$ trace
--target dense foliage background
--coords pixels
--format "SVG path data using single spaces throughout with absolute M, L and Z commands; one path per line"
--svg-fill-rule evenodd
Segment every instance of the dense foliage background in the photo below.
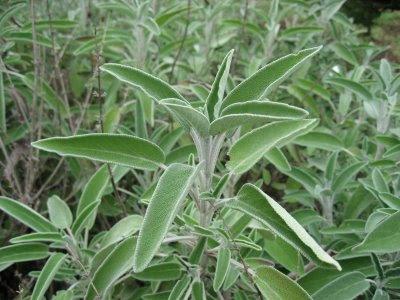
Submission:
M 400 146 L 399 109 L 400 11 L 376 9 L 375 5 L 359 4 L 356 8 L 353 1 L 334 0 L 202 1 L 136 1 L 132 0 L 94 1 L 5 1 L 0 3 L 0 210 L 0 299 L 40 299 L 45 295 L 50 299 L 75 299 L 99 296 L 109 299 L 203 299 L 258 299 L 261 294 L 272 299 L 293 299 L 292 287 L 299 299 L 400 299 L 400 175 L 399 170 Z M 154 96 L 127 82 L 136 80 L 99 67 L 106 63 L 117 63 L 138 68 L 167 82 L 199 112 L 206 102 L 215 77 L 227 63 L 226 54 L 234 49 L 228 77 L 219 99 L 262 67 L 280 57 L 319 45 L 323 48 L 299 64 L 288 79 L 268 91 L 268 100 L 307 110 L 309 119 L 319 119 L 318 125 L 309 132 L 275 148 L 240 174 L 231 174 L 225 167 L 229 160 L 228 149 L 259 124 L 249 122 L 234 130 L 227 122 L 220 125 L 226 132 L 216 144 L 220 146 L 208 189 L 190 193 L 164 240 L 152 270 L 116 272 L 103 292 L 96 290 L 102 262 L 113 252 L 128 247 L 141 228 L 143 216 L 163 173 L 162 169 L 128 168 L 72 156 L 61 156 L 32 147 L 30 143 L 46 138 L 91 133 L 115 133 L 137 136 L 158 145 L 166 155 L 163 167 L 176 164 L 201 165 L 202 156 L 191 131 L 201 120 L 176 116 L 176 102 L 157 103 Z M 287 210 L 341 267 L 342 271 L 319 264 L 302 252 L 291 239 L 246 218 L 244 214 L 225 207 L 245 183 L 253 183 Z M 191 199 L 210 202 L 213 213 L 203 221 Z M 170 181 L 160 194 L 168 193 L 176 182 Z M 268 266 L 263 273 L 251 273 L 259 266 Z M 124 259 L 129 260 L 135 250 L 131 246 Z M 363 19 L 369 10 L 371 6 L 373 12 L 367 22 Z M 249 156 L 257 146 L 250 145 Z M 115 270 L 109 265 L 104 273 Z

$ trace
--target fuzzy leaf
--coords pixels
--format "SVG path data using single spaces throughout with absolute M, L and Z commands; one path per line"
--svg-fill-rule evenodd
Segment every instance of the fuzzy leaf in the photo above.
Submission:
M 163 105 L 174 114 L 182 125 L 189 131 L 193 128 L 203 137 L 208 135 L 209 129 L 210 124 L 206 116 L 199 111 L 195 109 L 189 104 L 182 100 L 169 98 L 170 99 L 164 99 L 159 102 Z
M 327 133 L 317 132 L 311 132 L 309 133 L 304 135 L 296 138 L 293 142 L 295 144 L 307 147 L 310 147 L 322 149 L 330 151 L 334 151 L 343 149 L 343 145 L 341 141 L 336 137 L 332 135 Z
M 275 201 L 255 186 L 250 184 L 245 184 L 239 192 L 236 199 L 228 204 L 229 207 L 240 211 L 250 216 L 278 235 L 288 243 L 297 249 L 309 259 L 320 265 L 330 265 L 334 266 L 339 270 L 341 269 L 340 265 L 322 249 L 299 223 L 281 206 Z
M 136 244 L 136 237 L 132 237 L 127 239 L 122 242 L 104 259 L 103 263 L 99 266 L 92 279 L 88 287 L 86 295 L 84 300 L 89 300 L 98 299 L 98 296 L 102 297 L 115 281 L 132 268 L 133 262 L 132 256 L 132 252 L 135 248 Z
M 400 251 L 400 232 L 398 229 L 398 225 L 400 221 L 400 210 L 387 218 L 376 226 L 376 228 L 367 235 L 362 243 L 354 248 L 352 248 L 356 251 L 361 252 L 389 253 Z
M 222 286 L 226 276 L 227 275 L 230 263 L 231 256 L 231 252 L 228 247 L 227 249 L 225 246 L 221 246 L 221 247 L 218 252 L 216 270 L 214 275 L 213 286 L 214 291 L 218 291 Z
M 134 234 L 139 231 L 143 220 L 143 217 L 139 215 L 131 215 L 122 219 L 118 222 L 110 229 L 107 232 L 103 238 L 101 245 L 102 245 L 102 248 L 126 238 Z
M 135 68 L 118 64 L 112 63 L 108 63 L 101 66 L 100 69 L 112 75 L 121 81 L 132 85 L 138 87 L 151 97 L 158 101 L 162 99 L 171 98 L 176 98 L 184 100 L 183 96 L 182 96 L 174 89 L 167 83 L 145 72 Z
M 18 244 L 4 247 L 0 248 L 0 264 L 12 263 L 30 261 L 34 261 L 42 259 L 48 256 L 49 254 L 47 245 L 39 243 L 24 243 L 22 244 Z
M 210 121 L 214 120 L 218 115 L 219 111 L 219 106 L 224 96 L 225 90 L 230 68 L 232 57 L 234 50 L 230 50 L 223 60 L 220 66 L 213 83 L 212 87 L 208 96 L 206 100 L 205 106 L 208 117 Z
M 284 145 L 297 136 L 304 134 L 313 129 L 317 123 L 317 119 L 311 119 L 307 120 L 297 120 L 279 121 L 268 124 L 256 129 L 255 129 L 241 137 L 231 148 L 228 153 L 230 160 L 227 165 L 230 170 L 237 174 L 243 173 L 250 169 L 261 157 L 273 147 L 279 147 Z
M 350 300 L 354 299 L 369 288 L 369 283 L 361 272 L 352 272 L 344 275 L 332 281 L 320 289 L 312 295 L 314 300 L 338 300 L 336 299 L 345 300 Z
M 345 188 L 346 184 L 350 181 L 352 177 L 360 171 L 366 164 L 363 162 L 357 162 L 353 164 L 352 164 L 346 168 L 334 178 L 332 185 L 332 189 L 334 192 L 338 192 Z
M 64 241 L 60 233 L 54 232 L 40 232 L 36 233 L 31 233 L 15 237 L 10 240 L 10 243 L 21 243 L 40 242 L 50 242 L 63 243 Z
M 181 204 L 185 198 L 197 174 L 199 167 L 195 168 L 187 165 L 179 164 L 171 164 L 165 171 L 159 180 L 151 199 L 144 218 L 142 227 L 139 233 L 137 246 L 133 257 L 134 265 L 134 272 L 141 272 L 150 262 L 157 251 L 173 220 L 176 215 Z
M 16 219 L 25 225 L 38 232 L 54 232 L 58 230 L 51 222 L 29 207 L 28 206 L 17 201 L 6 197 L 0 197 L 0 209 L 12 217 Z
M 242 125 L 262 125 L 270 121 L 302 119 L 308 115 L 308 112 L 300 108 L 282 103 L 267 101 L 248 101 L 243 103 L 236 103 L 227 107 L 221 112 L 221 116 L 211 123 L 210 134 L 214 135 Z
M 168 299 L 169 300 L 183 299 L 185 293 L 190 283 L 191 279 L 191 277 L 186 275 L 176 283 L 169 296 Z
M 156 145 L 146 140 L 132 136 L 120 134 L 86 134 L 67 137 L 57 137 L 40 140 L 32 143 L 33 146 L 42 150 L 56 153 L 62 156 L 69 156 L 85 158 L 93 160 L 121 165 L 141 169 L 156 170 L 158 166 L 164 162 L 165 158 L 163 151 Z
M 60 229 L 64 229 L 70 227 L 73 219 L 72 214 L 67 204 L 57 196 L 55 195 L 54 195 L 48 199 L 47 204 L 49 215 L 51 221 L 56 227 Z
M 256 269 L 256 273 L 254 277 L 254 280 L 256 284 L 265 298 L 268 299 L 284 300 L 289 299 L 303 300 L 304 299 L 310 300 L 312 299 L 308 293 L 299 285 L 294 281 L 282 273 L 272 267 L 264 266 Z
M 61 266 L 66 256 L 65 254 L 59 253 L 55 253 L 50 256 L 46 263 L 41 271 L 34 288 L 31 298 L 33 300 L 40 300 L 43 298 L 46 291 L 49 287 L 56 274 L 58 270 Z
M 266 96 L 277 86 L 297 69 L 300 65 L 313 56 L 322 48 L 320 47 L 315 47 L 300 51 L 294 54 L 290 54 L 274 61 L 266 65 L 251 76 L 243 81 L 230 92 L 222 102 L 222 109 L 234 103 L 252 100 L 257 100 Z
M 290 164 L 287 159 L 283 153 L 279 148 L 275 147 L 274 147 L 268 151 L 263 156 L 279 170 L 282 172 L 290 172 L 291 168 Z
M 361 84 L 350 79 L 342 78 L 329 78 L 327 81 L 328 83 L 339 86 L 343 88 L 348 89 L 358 96 L 367 101 L 372 101 L 373 97 L 371 93 L 362 85 Z
M 172 262 L 163 263 L 155 264 L 146 268 L 142 272 L 133 274 L 133 278 L 143 281 L 169 281 L 177 279 L 181 276 L 181 268 L 180 264 Z

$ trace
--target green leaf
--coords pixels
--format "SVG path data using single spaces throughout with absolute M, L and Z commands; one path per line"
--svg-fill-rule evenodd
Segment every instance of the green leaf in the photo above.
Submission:
M 293 299 L 300 300 L 305 299 L 309 300 L 313 299 L 310 296 L 303 288 L 290 278 L 285 275 L 272 267 L 267 266 L 263 266 L 256 269 L 254 281 L 261 292 L 266 299 L 273 299 L 280 300 Z
M 114 282 L 131 269 L 133 265 L 132 252 L 134 251 L 136 244 L 136 237 L 132 237 L 123 241 L 104 259 L 103 263 L 99 266 L 94 275 L 91 281 L 88 285 L 87 294 L 86 292 L 85 300 L 92 300 L 100 298 L 105 295 L 106 291 L 111 287 Z
M 84 187 L 83 191 L 79 200 L 76 215 L 77 216 L 90 205 L 95 202 L 100 201 L 109 181 L 109 174 L 107 165 L 104 165 L 98 169 L 91 177 Z
M 315 34 L 323 31 L 324 30 L 322 27 L 312 26 L 299 26 L 297 27 L 291 27 L 286 29 L 282 31 L 281 36 L 284 37 L 291 37 L 300 34 Z
M 338 300 L 336 299 L 345 300 L 350 300 L 354 299 L 369 288 L 369 283 L 361 272 L 352 272 L 344 275 L 332 281 L 320 289 L 312 295 L 314 300 Z
M 159 180 L 151 199 L 144 218 L 142 227 L 139 233 L 138 242 L 134 255 L 134 272 L 140 272 L 148 265 L 160 246 L 164 237 L 167 233 L 168 229 L 176 215 L 181 204 L 188 193 L 191 186 L 197 175 L 199 167 L 195 168 L 187 165 L 179 164 L 171 164 L 165 171 Z
M 279 170 L 282 172 L 290 172 L 291 168 L 290 164 L 287 159 L 283 153 L 279 148 L 275 147 L 274 147 L 268 151 L 263 156 Z
M 204 285 L 202 281 L 194 281 L 192 285 L 192 294 L 193 300 L 206 300 L 206 295 Z
M 350 79 L 342 78 L 329 78 L 327 81 L 328 83 L 339 86 L 343 88 L 348 89 L 358 96 L 367 101 L 372 101 L 373 97 L 371 93 L 362 85 Z
M 315 127 L 317 123 L 317 119 L 312 119 L 308 120 L 297 120 L 279 121 L 268 124 L 256 129 L 255 129 L 241 137 L 231 148 L 228 153 L 230 160 L 227 165 L 230 170 L 237 174 L 243 173 L 250 169 L 261 157 L 273 147 L 279 147 L 284 145 L 294 138 L 307 132 Z
M 143 217 L 139 215 L 131 215 L 122 219 L 118 222 L 110 229 L 107 232 L 104 236 L 101 244 L 102 248 L 126 238 L 134 234 L 140 230 L 143 221 Z
M 252 100 L 257 100 L 266 96 L 277 86 L 297 69 L 300 65 L 313 56 L 322 48 L 320 46 L 299 51 L 298 53 L 287 55 L 268 64 L 259 70 L 251 76 L 243 81 L 230 92 L 222 102 L 222 109 L 234 103 Z
M 182 280 L 181 278 L 175 285 L 168 298 L 168 300 L 184 299 L 183 298 L 185 293 L 191 281 L 191 277 L 189 276 L 184 276 Z
M 162 99 L 171 98 L 177 98 L 182 100 L 186 100 L 180 94 L 167 83 L 145 72 L 135 68 L 118 64 L 112 63 L 108 63 L 101 66 L 100 69 L 112 75 L 121 81 L 132 85 L 140 88 L 144 92 L 153 98 L 158 101 Z
M 336 55 L 342 59 L 355 66 L 359 65 L 356 57 L 352 51 L 351 51 L 341 43 L 336 43 L 332 45 L 331 48 Z
M 26 205 L 19 202 L 15 200 L 5 197 L 0 197 L 0 209 L 12 217 L 16 219 L 25 225 L 38 232 L 52 232 L 57 231 L 56 227 L 48 220 L 32 209 Z
M 301 119 L 307 116 L 308 112 L 300 108 L 281 103 L 266 101 L 249 101 L 242 103 L 235 103 L 225 108 L 221 113 L 221 117 L 218 118 L 211 123 L 210 132 L 213 135 L 243 125 L 261 125 L 271 121 Z
M 40 242 L 50 242 L 63 243 L 64 241 L 60 233 L 54 232 L 41 232 L 37 233 L 31 233 L 19 236 L 11 239 L 9 243 L 21 243 Z
M 219 110 L 219 106 L 221 103 L 224 96 L 225 91 L 231 63 L 232 57 L 234 51 L 232 48 L 228 53 L 223 60 L 219 68 L 213 83 L 212 87 L 208 96 L 206 100 L 205 106 L 205 110 L 207 114 L 209 120 L 212 121 L 218 116 Z
M 51 221 L 57 228 L 62 229 L 68 228 L 71 226 L 72 222 L 73 219 L 72 214 L 67 204 L 57 196 L 55 195 L 54 195 L 48 199 L 47 204 L 49 215 Z
M 326 178 L 331 182 L 334 176 L 337 164 L 338 152 L 333 152 L 328 159 L 325 170 L 325 174 Z
M 293 142 L 295 144 L 307 147 L 310 147 L 317 148 L 330 151 L 334 151 L 343 149 L 343 145 L 341 141 L 336 137 L 330 134 L 321 132 L 311 132 L 309 133 L 296 138 Z
M 46 263 L 41 271 L 34 288 L 31 298 L 33 300 L 40 300 L 43 298 L 46 291 L 49 287 L 56 274 L 58 270 L 61 266 L 65 259 L 66 255 L 61 253 L 55 253 L 50 256 Z
M 215 275 L 214 273 L 213 287 L 214 291 L 219 291 L 222 286 L 226 276 L 227 275 L 230 263 L 231 255 L 231 251 L 226 247 L 221 245 L 220 249 L 218 251 L 217 261 Z
M 22 2 L 16 2 L 18 3 L 9 4 L 5 11 L 4 10 L 0 16 L 0 28 L 5 28 L 6 25 L 5 25 L 7 21 L 15 15 L 22 9 L 26 7 L 26 3 Z
M 398 229 L 398 225 L 400 221 L 400 211 L 398 211 L 377 225 L 375 229 L 366 236 L 363 242 L 359 245 L 353 248 L 354 251 L 363 252 L 386 253 L 390 253 L 400 251 L 400 232 Z
M 113 163 L 130 167 L 141 169 L 155 170 L 164 162 L 165 158 L 163 151 L 156 145 L 144 139 L 128 135 L 118 134 L 88 134 L 84 135 L 79 135 L 68 137 L 57 137 L 40 140 L 32 143 L 33 146 L 42 150 L 56 153 L 62 156 L 68 156 L 79 157 L 109 163 Z
M 22 244 L 18 244 L 4 247 L 0 248 L 0 264 L 12 263 L 30 261 L 34 261 L 42 259 L 48 256 L 49 254 L 47 245 L 39 243 L 24 243 Z
M 375 189 L 380 193 L 389 193 L 390 191 L 389 187 L 383 175 L 379 169 L 375 168 L 372 172 L 372 179 Z
M 164 263 L 161 263 L 153 265 L 144 269 L 142 272 L 133 274 L 133 278 L 143 281 L 169 281 L 178 279 L 181 275 L 182 270 L 180 264 L 172 262 L 168 262 Z
M 189 131 L 194 128 L 200 135 L 204 137 L 208 135 L 210 125 L 208 120 L 206 116 L 199 111 L 195 109 L 189 104 L 185 101 L 170 98 L 168 99 L 164 99 L 160 101 L 160 104 L 163 105 L 174 114 L 182 125 Z
M 95 201 L 89 205 L 84 209 L 82 211 L 75 219 L 72 225 L 71 229 L 74 235 L 78 235 L 84 228 L 89 227 L 92 225 L 94 216 L 95 216 L 97 212 L 97 208 L 100 204 L 100 201 Z
M 269 255 L 280 264 L 291 272 L 295 272 L 301 275 L 304 271 L 303 261 L 301 256 L 299 252 L 293 247 L 283 239 L 270 233 L 268 234 L 262 234 L 264 238 L 264 248 Z
M 332 188 L 332 191 L 336 192 L 336 193 L 344 189 L 347 184 L 352 178 L 355 175 L 367 164 L 363 162 L 356 162 L 347 167 L 334 178 L 331 188 Z
M 250 184 L 245 184 L 239 192 L 236 199 L 228 204 L 229 207 L 240 211 L 250 216 L 254 219 L 258 221 L 283 239 L 299 251 L 309 259 L 320 265 L 330 265 L 334 266 L 339 270 L 341 269 L 340 265 L 322 249 L 299 223 L 281 206 L 275 201 L 255 186 Z
M 195 246 L 190 254 L 188 261 L 192 264 L 197 264 L 199 263 L 205 249 L 207 245 L 207 237 L 201 236 L 198 240 L 196 246 Z
M 379 193 L 379 197 L 383 203 L 384 202 L 388 207 L 398 210 L 400 210 L 400 198 L 393 195 L 389 193 Z

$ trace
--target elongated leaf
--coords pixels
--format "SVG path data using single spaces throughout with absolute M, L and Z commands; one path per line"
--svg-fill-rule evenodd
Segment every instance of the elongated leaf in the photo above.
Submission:
M 229 248 L 223 247 L 221 247 L 218 252 L 216 270 L 214 275 L 213 286 L 214 291 L 218 291 L 222 286 L 226 276 L 227 275 L 230 263 L 231 256 L 231 252 Z
M 286 29 L 281 33 L 282 37 L 289 37 L 294 36 L 300 34 L 315 34 L 323 31 L 323 29 L 322 27 L 310 26 L 300 26 L 298 27 L 293 27 Z
M 400 211 L 398 211 L 377 225 L 375 229 L 367 235 L 362 243 L 354 248 L 355 251 L 362 252 L 387 253 L 395 252 L 400 250 L 400 232 L 398 229 L 398 225 L 400 221 Z
M 122 219 L 118 222 L 110 229 L 106 233 L 102 241 L 102 247 L 105 247 L 116 242 L 126 238 L 134 234 L 139 231 L 143 220 L 143 217 L 139 215 L 131 215 Z
M 215 78 L 210 92 L 206 100 L 205 106 L 209 121 L 211 121 L 218 117 L 219 110 L 219 106 L 224 96 L 225 90 L 230 68 L 232 57 L 234 50 L 230 50 L 223 60 L 220 66 Z
M 171 164 L 165 171 L 159 180 L 151 199 L 144 218 L 142 227 L 139 233 L 138 242 L 134 255 L 134 272 L 141 272 L 149 263 L 157 251 L 175 216 L 182 202 L 185 198 L 197 174 L 199 167 L 195 168 L 187 165 L 179 164 Z
M 389 193 L 379 193 L 379 198 L 389 207 L 398 210 L 400 210 L 400 198 L 393 195 Z
M 30 261 L 42 259 L 48 256 L 49 254 L 47 245 L 39 243 L 25 243 L 23 244 L 18 244 L 4 247 L 0 248 L 0 264 L 3 264 L 21 262 Z
M 41 233 L 43 232 L 39 232 L 37 233 L 33 233 L 27 234 L 13 238 L 9 241 L 12 243 L 21 243 L 42 242 L 56 242 L 60 243 L 64 242 L 64 241 L 60 233 L 54 232 L 47 232 Z
M 170 99 L 164 99 L 159 102 L 168 108 L 173 114 L 177 116 L 178 119 L 182 124 L 188 131 L 193 128 L 202 136 L 207 136 L 209 131 L 209 127 L 210 125 L 208 120 L 206 116 L 199 111 L 195 109 L 189 104 L 182 100 L 169 98 Z
M 264 266 L 266 267 L 260 267 L 256 269 L 256 273 L 254 277 L 254 280 L 256 284 L 265 298 L 268 299 L 284 300 L 289 299 L 303 300 L 304 299 L 310 300 L 312 299 L 308 293 L 299 285 L 294 281 L 282 273 L 272 267 Z
M 335 177 L 332 184 L 332 189 L 334 192 L 338 192 L 342 190 L 355 174 L 357 174 L 366 164 L 363 162 L 356 162 L 346 168 Z
M 84 228 L 92 226 L 93 222 L 93 219 L 97 212 L 97 208 L 100 204 L 100 201 L 96 201 L 87 206 L 76 218 L 73 223 L 71 229 L 74 235 L 78 235 Z
M 206 300 L 206 295 L 204 286 L 203 282 L 199 281 L 194 281 L 192 285 L 192 294 L 193 300 Z
M 291 74 L 304 62 L 316 54 L 322 47 L 316 47 L 303 50 L 297 53 L 288 55 L 269 63 L 254 74 L 242 82 L 237 86 L 227 95 L 222 104 L 222 109 L 234 103 L 252 100 L 257 100 L 267 95 L 277 86 Z
M 125 273 L 131 269 L 133 265 L 132 253 L 135 248 L 136 244 L 136 237 L 132 237 L 127 239 L 122 242 L 105 258 L 103 262 L 98 268 L 93 277 L 91 281 L 88 285 L 88 289 L 85 298 L 87 300 L 91 300 L 101 298 L 106 293 L 107 289 L 111 287 L 113 283 Z
M 289 172 L 291 171 L 291 167 L 287 159 L 283 153 L 279 148 L 275 147 L 274 147 L 268 151 L 263 156 L 277 168 L 281 171 L 284 172 Z
M 184 276 L 183 278 L 176 283 L 168 298 L 168 300 L 184 299 L 183 298 L 185 293 L 191 281 L 191 278 L 188 276 Z
M 118 64 L 108 63 L 101 66 L 100 69 L 112 75 L 121 81 L 125 82 L 132 85 L 140 88 L 147 94 L 156 100 L 159 100 L 169 98 L 177 98 L 182 100 L 186 100 L 178 92 L 165 82 L 145 72 L 135 68 Z
M 268 151 L 275 146 L 279 147 L 287 143 L 292 139 L 298 136 L 306 133 L 314 128 L 317 122 L 314 118 L 309 120 L 293 120 L 273 122 L 262 127 L 255 129 L 241 137 L 231 148 L 228 153 L 230 160 L 227 165 L 229 169 L 238 174 L 244 173 L 248 170 Z
M 68 137 L 57 137 L 40 140 L 31 144 L 35 147 L 50 152 L 55 152 L 60 155 L 86 158 L 98 161 L 117 164 L 140 169 L 156 170 L 160 164 L 164 162 L 165 158 L 163 151 L 156 145 L 146 140 L 133 136 L 118 134 L 87 134 L 85 135 L 79 135 Z
M 100 201 L 109 181 L 109 175 L 107 165 L 104 165 L 96 171 L 94 175 L 90 178 L 84 188 L 79 201 L 76 213 L 77 218 L 82 212 L 84 210 L 90 205 L 95 202 Z
M 212 134 L 216 134 L 243 125 L 261 125 L 271 121 L 301 119 L 307 116 L 308 112 L 302 109 L 282 103 L 267 101 L 248 101 L 244 103 L 235 103 L 225 108 L 221 113 L 221 117 L 218 118 L 211 123 L 210 132 Z
M 162 263 L 153 265 L 146 268 L 140 273 L 133 274 L 133 277 L 139 280 L 146 281 L 169 281 L 177 279 L 181 276 L 181 268 L 180 264 L 172 262 L 168 262 L 166 263 Z
M 353 52 L 350 51 L 347 47 L 340 43 L 336 43 L 331 46 L 331 48 L 335 54 L 349 63 L 355 66 L 359 65 L 356 57 Z
M 336 137 L 332 135 L 327 133 L 317 132 L 311 132 L 309 133 L 304 135 L 296 138 L 293 142 L 294 143 L 302 146 L 311 147 L 322 149 L 330 151 L 334 151 L 343 149 L 343 145 L 341 141 Z
M 19 202 L 15 200 L 5 197 L 0 197 L 0 209 L 6 213 L 37 232 L 52 232 L 57 231 L 56 227 L 48 220 L 42 216 L 26 205 Z
M 307 232 L 288 212 L 275 201 L 252 184 L 245 184 L 240 190 L 236 199 L 228 204 L 229 207 L 240 211 L 250 216 L 274 232 L 299 251 L 309 259 L 320 265 L 325 265 L 327 264 L 335 266 L 339 271 L 341 268 L 339 264 L 323 250 Z
M 40 300 L 43 298 L 46 291 L 49 287 L 58 270 L 61 266 L 66 256 L 65 254 L 59 253 L 55 253 L 50 256 L 46 263 L 41 271 L 34 288 L 31 298 L 33 300 Z
M 369 288 L 369 284 L 364 275 L 360 272 L 352 272 L 344 275 L 334 280 L 328 284 L 324 286 L 311 296 L 316 300 L 335 300 L 339 299 L 344 300 L 350 300 L 354 299 Z
M 60 229 L 64 229 L 70 227 L 73 219 L 72 214 L 67 204 L 57 196 L 55 195 L 54 195 L 48 199 L 47 204 L 49 215 L 51 221 L 56 227 Z
M 373 97 L 371 93 L 362 85 L 350 79 L 342 78 L 329 78 L 329 80 L 327 80 L 328 83 L 336 85 L 342 87 L 351 91 L 355 94 L 367 101 L 369 101 L 373 100 Z
M 372 172 L 372 180 L 375 188 L 378 192 L 383 193 L 389 193 L 390 191 L 390 190 L 381 171 L 379 169 L 375 168 Z

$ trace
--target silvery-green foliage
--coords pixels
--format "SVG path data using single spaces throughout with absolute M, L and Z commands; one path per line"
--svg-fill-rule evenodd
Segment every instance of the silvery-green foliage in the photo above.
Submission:
M 25 299 L 284 299 L 390 299 L 399 297 L 399 241 L 400 177 L 398 173 L 400 154 L 400 132 L 398 128 L 400 79 L 399 70 L 385 47 L 375 46 L 353 21 L 343 13 L 344 0 L 204 1 L 94 1 L 89 2 L 53 1 L 4 2 L 0 4 L 0 102 L 1 209 L 1 231 L 7 239 L 0 248 L 0 274 L 7 296 Z

